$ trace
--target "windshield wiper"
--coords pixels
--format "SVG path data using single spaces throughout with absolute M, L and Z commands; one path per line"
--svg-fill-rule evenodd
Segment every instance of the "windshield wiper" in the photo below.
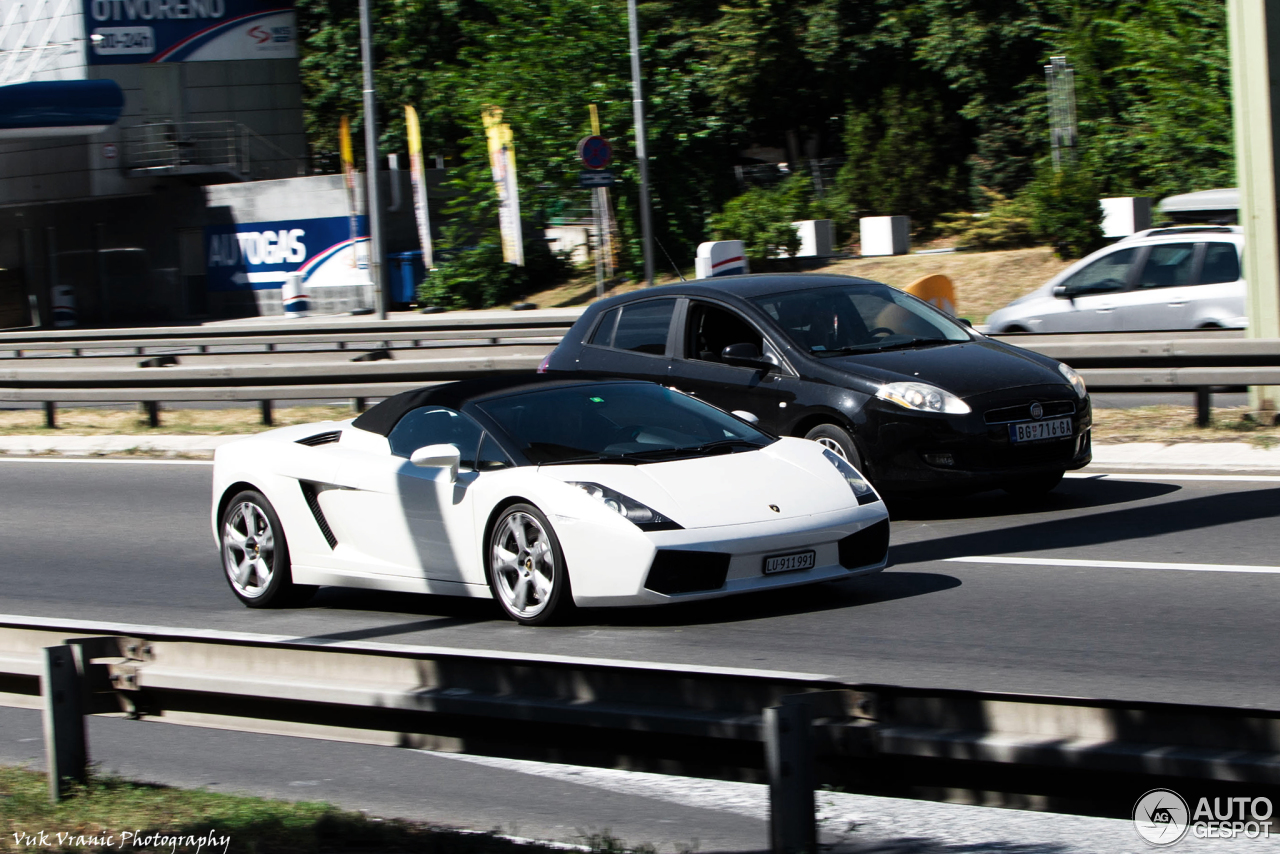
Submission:
M 634 465 L 637 461 L 626 454 L 604 454 L 553 460 L 536 463 L 540 466 L 580 464 L 611 463 L 630 464 Z
M 729 438 L 706 443 L 690 450 L 694 450 L 703 453 L 707 453 L 712 451 L 727 450 L 737 447 L 743 447 L 757 450 L 765 446 L 751 440 L 742 438 Z

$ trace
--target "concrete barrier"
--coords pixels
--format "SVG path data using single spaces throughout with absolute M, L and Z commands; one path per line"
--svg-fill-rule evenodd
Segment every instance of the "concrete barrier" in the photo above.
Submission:
M 904 216 L 882 216 L 880 217 L 864 217 L 859 220 L 861 247 L 861 255 L 866 256 L 882 256 L 906 254 L 910 248 L 910 219 Z
M 743 241 L 738 240 L 704 242 L 699 245 L 695 262 L 696 278 L 702 279 L 730 275 L 744 274 L 750 272 Z

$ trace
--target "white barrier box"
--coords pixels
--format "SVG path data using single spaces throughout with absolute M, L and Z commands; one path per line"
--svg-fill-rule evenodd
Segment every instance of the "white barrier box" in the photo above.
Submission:
M 792 222 L 796 228 L 801 241 L 801 245 L 796 257 L 828 257 L 834 254 L 835 239 L 834 234 L 834 223 L 830 220 L 808 220 Z
M 862 256 L 882 256 L 908 254 L 910 245 L 910 219 L 905 216 L 860 217 L 859 224 L 860 230 L 861 252 Z
M 1099 199 L 1103 214 L 1102 229 L 1105 238 L 1119 238 L 1150 228 L 1152 223 L 1152 200 L 1147 197 L 1116 197 Z
M 285 281 L 282 288 L 282 304 L 285 317 L 306 317 L 309 311 L 309 298 L 304 287 L 302 273 L 294 272 L 286 275 Z
M 695 262 L 696 278 L 700 279 L 749 273 L 749 268 L 743 241 L 738 240 L 704 242 L 698 246 Z

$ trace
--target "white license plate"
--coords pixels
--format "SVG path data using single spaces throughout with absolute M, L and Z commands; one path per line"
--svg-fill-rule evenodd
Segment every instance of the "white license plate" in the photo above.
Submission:
M 802 552 L 773 556 L 765 558 L 763 571 L 765 575 L 801 570 L 811 568 L 815 565 L 815 552 L 811 550 Z
M 1067 438 L 1073 435 L 1072 418 L 1055 419 L 1033 422 L 1010 424 L 1009 429 L 1011 442 L 1016 443 L 1028 442 L 1041 440 Z

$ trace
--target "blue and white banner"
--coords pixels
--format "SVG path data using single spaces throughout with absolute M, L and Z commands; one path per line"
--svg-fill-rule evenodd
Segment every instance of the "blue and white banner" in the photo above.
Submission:
M 205 226 L 207 288 L 210 292 L 281 289 L 289 272 L 301 272 L 306 288 L 369 284 L 367 236 L 351 239 L 348 216 L 313 219 Z M 366 217 L 360 216 L 357 222 L 358 232 L 367 234 Z
M 292 0 L 83 0 L 88 42 L 88 63 L 98 65 L 229 60 L 297 58 L 296 18 Z

